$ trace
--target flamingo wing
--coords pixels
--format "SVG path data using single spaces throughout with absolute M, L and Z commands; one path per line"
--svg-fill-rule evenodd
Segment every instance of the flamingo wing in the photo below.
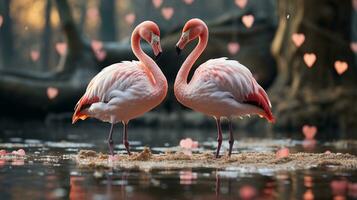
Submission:
M 116 98 L 115 103 L 119 104 L 117 96 L 128 96 L 128 98 L 136 94 L 145 93 L 149 84 L 147 82 L 154 81 L 147 70 L 142 66 L 140 62 L 136 61 L 129 62 L 128 60 L 123 62 L 114 64 L 109 66 L 105 68 L 100 72 L 92 79 L 88 85 L 85 93 L 75 106 L 75 111 L 72 118 L 72 123 L 74 123 L 79 119 L 83 120 L 87 118 L 88 114 L 85 110 L 92 108 L 96 110 L 96 111 L 101 110 L 105 112 L 105 107 L 107 107 L 109 102 L 114 98 Z
M 195 87 L 199 88 L 200 92 L 204 91 L 216 94 L 222 98 L 226 97 L 230 99 L 233 99 L 238 102 L 244 104 L 248 104 L 256 106 L 262 109 L 266 113 L 265 117 L 270 121 L 275 121 L 271 111 L 271 104 L 269 99 L 266 93 L 262 87 L 257 83 L 249 69 L 244 66 L 237 61 L 233 60 L 229 60 L 226 58 L 218 58 L 216 59 L 211 59 L 207 61 L 198 67 L 193 76 L 191 82 L 194 83 Z

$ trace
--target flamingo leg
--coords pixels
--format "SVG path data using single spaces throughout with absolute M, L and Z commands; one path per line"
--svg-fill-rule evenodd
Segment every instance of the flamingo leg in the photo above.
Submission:
M 114 123 L 112 123 L 111 126 L 108 138 L 108 145 L 110 152 L 111 155 L 114 156 L 113 147 L 113 138 L 112 140 L 113 131 Z
M 231 155 L 234 142 L 233 129 L 232 125 L 232 121 L 230 119 L 229 121 L 229 133 L 230 131 L 229 135 L 230 133 L 229 138 L 229 154 L 228 154 L 230 158 Z
M 130 149 L 128 148 L 130 148 L 128 140 L 127 129 L 128 124 L 127 122 L 123 122 L 123 143 L 127 151 L 128 155 L 131 155 Z
M 220 118 L 216 118 L 217 130 L 218 131 L 217 134 L 217 142 L 218 142 L 216 154 L 216 158 L 220 157 L 219 156 L 219 154 L 222 142 L 222 136 L 221 123 Z

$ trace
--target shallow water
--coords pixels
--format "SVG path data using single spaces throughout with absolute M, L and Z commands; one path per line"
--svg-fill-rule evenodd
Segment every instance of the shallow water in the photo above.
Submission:
M 26 151 L 27 159 L 20 159 L 0 160 L 0 199 L 54 199 L 193 199 L 312 199 L 357 199 L 357 170 L 334 170 L 330 169 L 320 170 L 315 169 L 298 171 L 283 171 L 273 172 L 268 170 L 257 173 L 244 173 L 232 170 L 212 170 L 206 169 L 190 170 L 158 170 L 147 172 L 137 170 L 81 169 L 69 158 L 81 149 L 92 149 L 98 151 L 107 152 L 107 146 L 105 140 L 108 127 L 104 125 L 94 126 L 83 125 L 78 127 L 64 126 L 52 129 L 44 128 L 20 130 L 4 130 L 0 148 L 10 151 L 22 148 Z M 200 142 L 201 150 L 215 149 L 214 130 L 174 130 L 130 129 L 129 137 L 133 151 L 140 151 L 145 146 L 150 146 L 154 152 L 160 152 L 177 145 L 179 140 L 188 136 Z M 305 143 L 299 137 L 295 140 L 287 139 L 260 140 L 254 139 L 241 139 L 236 142 L 235 153 L 246 151 L 275 151 L 281 147 L 289 147 L 291 152 L 325 152 L 325 151 L 349 153 L 357 155 L 356 145 L 344 142 L 321 142 L 317 141 L 313 145 Z M 114 139 L 116 143 L 116 153 L 124 152 L 123 145 L 119 144 L 121 132 L 118 127 Z M 227 139 L 223 144 L 224 151 L 227 146 Z M 242 138 L 243 133 L 236 135 L 236 138 Z

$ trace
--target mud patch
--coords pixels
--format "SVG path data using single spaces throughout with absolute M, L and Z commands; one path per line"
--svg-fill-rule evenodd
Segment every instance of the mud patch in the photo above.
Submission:
M 117 155 L 113 158 L 109 156 L 90 150 L 82 150 L 73 158 L 80 167 L 99 168 L 115 168 L 138 169 L 146 171 L 157 169 L 161 170 L 172 169 L 196 169 L 200 168 L 221 169 L 225 169 L 249 172 L 258 172 L 262 170 L 267 171 L 279 171 L 283 170 L 288 171 L 317 168 L 327 168 L 332 170 L 341 169 L 357 169 L 357 157 L 349 154 L 335 153 L 291 153 L 288 157 L 277 159 L 275 153 L 267 152 L 245 152 L 233 155 L 229 158 L 226 154 L 216 160 L 211 152 L 195 153 L 188 155 L 181 151 L 175 152 L 166 152 L 162 154 L 153 154 L 149 148 L 145 148 L 142 152 L 134 153 L 130 156 L 126 155 Z

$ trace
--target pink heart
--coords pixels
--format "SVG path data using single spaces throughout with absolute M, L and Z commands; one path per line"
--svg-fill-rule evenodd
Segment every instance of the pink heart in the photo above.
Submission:
M 289 149 L 287 148 L 283 148 L 279 149 L 276 153 L 276 157 L 277 159 L 284 158 L 289 156 Z
M 186 149 L 190 149 L 197 148 L 198 146 L 198 142 L 196 141 L 194 141 L 190 138 L 185 138 L 187 139 L 182 139 L 180 142 L 180 147 Z
M 306 200 L 314 200 L 315 199 L 314 196 L 314 192 L 313 194 L 312 189 L 307 189 L 303 195 L 303 198 L 301 199 Z
M 1 27 L 3 23 L 3 18 L 1 14 L 0 16 L 0 27 Z
M 357 42 L 352 42 L 350 45 L 351 49 L 354 53 L 357 53 Z
M 235 3 L 238 7 L 242 9 L 246 7 L 247 3 L 248 0 L 235 0 Z
M 125 16 L 125 20 L 128 25 L 131 25 L 135 22 L 136 16 L 134 13 L 130 13 Z
M 57 88 L 53 87 L 48 87 L 47 90 L 47 95 L 50 100 L 51 100 L 57 97 L 57 96 L 59 92 Z
M 244 185 L 246 186 L 242 186 L 239 190 L 239 194 L 241 199 L 245 200 L 254 199 L 257 194 L 257 190 L 253 187 L 249 185 Z
M 233 55 L 237 53 L 239 51 L 240 47 L 239 43 L 237 42 L 230 42 L 229 44 L 228 42 L 227 48 L 230 54 Z
M 106 57 L 107 54 L 106 53 L 104 50 L 97 50 L 99 51 L 95 51 L 95 55 L 96 57 L 99 61 L 103 61 Z
M 291 36 L 292 38 L 292 40 L 296 47 L 299 47 L 304 43 L 305 39 L 305 35 L 302 33 L 295 33 Z
M 67 44 L 63 42 L 58 42 L 60 43 L 56 43 L 56 50 L 59 54 L 63 56 L 64 55 L 66 54 L 67 48 Z
M 185 4 L 190 5 L 195 1 L 193 0 L 183 0 Z
M 152 0 L 152 2 L 155 8 L 159 8 L 161 5 L 163 1 L 164 0 Z
M 353 0 L 352 3 L 354 10 L 357 11 L 357 0 Z
M 171 19 L 171 17 L 172 17 L 174 13 L 174 9 L 171 7 L 165 7 L 163 8 L 162 8 L 161 12 L 163 17 L 167 20 Z
M 254 22 L 254 16 L 252 15 L 245 15 L 242 17 L 242 21 L 244 25 L 248 28 L 251 28 Z
M 94 20 L 98 19 L 99 15 L 99 13 L 98 8 L 94 7 L 92 8 L 87 9 L 87 16 L 90 20 Z
M 315 126 L 304 125 L 302 129 L 302 131 L 305 137 L 305 139 L 311 140 L 314 139 L 315 136 L 317 132 L 317 127 Z
M 34 60 L 34 62 L 38 60 L 40 56 L 40 52 L 37 50 L 31 50 L 30 55 L 30 56 L 32 60 L 33 62 Z
M 305 53 L 303 57 L 305 64 L 310 68 L 313 66 L 316 61 L 317 58 L 315 54 L 313 53 Z
M 341 75 L 348 69 L 348 65 L 347 62 L 341 61 L 336 61 L 334 65 L 335 69 L 339 75 Z
M 93 51 L 97 51 L 102 49 L 103 45 L 104 44 L 100 41 L 96 40 L 92 40 L 91 42 L 91 46 L 93 50 Z

